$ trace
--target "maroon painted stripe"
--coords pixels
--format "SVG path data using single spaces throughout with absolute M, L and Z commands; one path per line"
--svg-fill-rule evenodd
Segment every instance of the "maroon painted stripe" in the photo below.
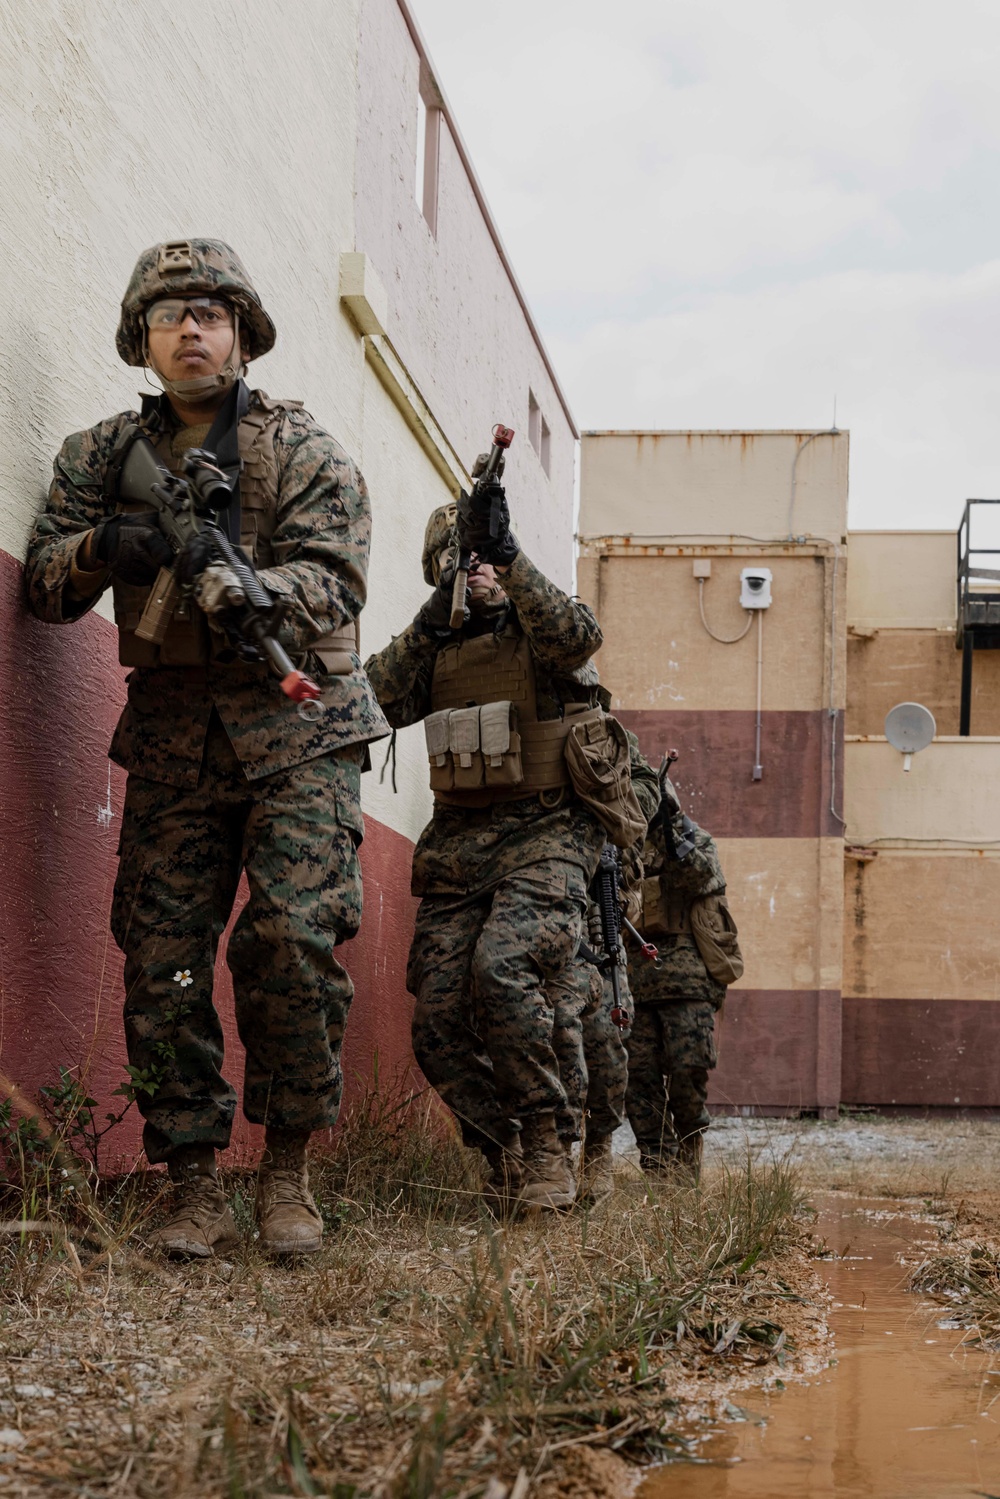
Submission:
M 849 998 L 843 999 L 843 1101 L 848 1104 L 956 1108 L 1000 1106 L 1000 1002 L 955 999 Z
M 678 750 L 680 758 L 671 774 L 688 813 L 717 837 L 746 838 L 841 836 L 843 826 L 830 811 L 831 720 L 827 711 L 770 711 L 763 714 L 761 752 L 763 778 L 756 783 L 752 777 L 755 754 L 755 712 L 738 710 L 671 711 L 615 709 L 617 718 L 637 735 L 644 754 L 655 766 L 670 747 Z M 843 712 L 838 713 L 835 810 L 843 811 Z
M 840 1102 L 840 993 L 835 991 L 746 990 L 731 990 L 716 1029 L 720 1063 L 711 1078 L 709 1101 L 716 1110 L 732 1109 L 779 1113 L 835 1109 Z

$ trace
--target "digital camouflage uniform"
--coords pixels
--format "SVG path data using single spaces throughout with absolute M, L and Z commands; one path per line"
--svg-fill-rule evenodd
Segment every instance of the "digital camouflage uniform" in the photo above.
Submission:
M 567 1099 L 552 1038 L 559 1028 L 564 994 L 555 984 L 574 959 L 581 938 L 588 886 L 606 836 L 600 824 L 567 790 L 554 808 L 532 795 L 479 808 L 445 805 L 439 799 L 414 851 L 412 892 L 421 898 L 408 967 L 408 986 L 416 998 L 412 1044 L 421 1069 L 459 1120 L 468 1145 L 509 1138 L 511 1120 L 565 1110 Z M 601 631 L 590 609 L 559 590 L 520 552 L 501 581 L 510 605 L 502 616 L 467 624 L 462 638 L 506 628 L 527 637 L 535 670 L 539 721 L 558 719 L 566 703 L 596 702 L 599 688 L 590 659 L 601 643 Z M 448 642 L 430 638 L 414 623 L 365 664 L 382 709 L 394 728 L 416 723 L 429 715 L 435 659 Z M 577 1039 L 572 1065 L 585 1071 Z
M 635 1016 L 628 1044 L 628 1085 L 625 1106 L 644 1162 L 668 1161 L 677 1155 L 679 1142 L 701 1134 L 711 1121 L 707 1106 L 708 1074 L 717 1062 L 714 1034 L 715 1016 L 725 997 L 726 988 L 709 974 L 685 916 L 694 900 L 725 892 L 725 884 L 714 840 L 678 811 L 672 819 L 673 841 L 680 845 L 686 828 L 694 846 L 684 858 L 670 857 L 660 816 L 652 818 L 643 856 L 647 884 L 658 877 L 668 920 L 660 923 L 647 907 L 643 932 L 659 947 L 660 967 L 646 962 L 632 948 L 628 954 Z
M 234 1090 L 222 1075 L 222 1031 L 212 1001 L 214 958 L 244 870 L 251 892 L 228 943 L 239 1032 L 247 1052 L 243 1111 L 251 1121 L 304 1132 L 333 1124 L 341 1094 L 340 1046 L 353 989 L 334 947 L 356 933 L 361 915 L 359 781 L 365 743 L 388 731 L 355 653 L 331 669 L 312 649 L 322 637 L 351 626 L 364 605 L 372 514 L 363 478 L 343 450 L 297 403 L 279 403 L 254 390 L 243 395 L 246 417 L 238 426 L 246 492 L 239 534 L 245 550 L 261 562 L 260 581 L 290 604 L 280 630 L 281 642 L 321 685 L 323 710 L 318 722 L 304 722 L 263 663 L 234 661 L 195 604 L 186 632 L 174 621 L 161 648 L 138 640 L 132 632 L 148 591 L 114 583 L 123 663 L 130 666 L 127 701 L 109 753 L 129 774 L 112 913 L 112 931 L 125 956 L 125 1023 L 130 1066 L 155 1085 L 138 1096 L 148 1159 L 163 1162 L 179 1147 L 228 1145 L 235 1104 Z M 72 623 L 92 606 L 100 592 L 78 593 L 75 554 L 87 532 L 116 508 L 104 492 L 110 454 L 124 427 L 140 421 L 168 467 L 204 439 L 205 428 L 182 428 L 165 395 L 68 438 L 57 456 L 49 495 L 30 536 L 26 568 L 29 606 L 46 623 Z M 196 243 L 228 296 L 239 263 L 204 241 Z M 134 365 L 136 333 L 124 315 L 118 346 Z M 135 275 L 156 282 L 148 251 Z

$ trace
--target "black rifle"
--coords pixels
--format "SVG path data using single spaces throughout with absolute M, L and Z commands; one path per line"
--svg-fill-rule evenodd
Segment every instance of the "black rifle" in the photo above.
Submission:
M 213 564 L 228 567 L 236 579 L 222 623 L 235 653 L 243 660 L 266 659 L 280 680 L 281 690 L 310 718 L 319 710 L 304 706 L 321 697 L 321 689 L 293 663 L 276 637 L 283 609 L 261 583 L 251 563 L 218 525 L 217 515 L 228 508 L 233 497 L 226 476 L 215 465 L 214 455 L 199 449 L 189 449 L 182 458 L 183 476 L 173 474 L 162 464 L 147 437 L 133 427 L 125 431 L 111 462 L 117 477 L 117 500 L 143 504 L 156 510 L 161 530 L 175 554 L 174 567 L 160 569 L 135 634 L 156 645 L 162 642 L 171 618 L 189 618 L 193 583 L 178 581 L 178 561 L 190 542 L 202 539 L 206 567 Z
M 501 462 L 515 435 L 513 430 L 498 423 L 493 430 L 493 444 L 484 468 L 475 480 L 471 495 L 473 499 L 498 477 Z M 471 552 L 466 549 L 460 549 L 453 585 L 450 627 L 454 630 L 461 629 L 465 618 L 465 597 L 468 584 L 468 574 L 471 563 Z M 495 540 L 499 529 L 499 516 L 496 503 L 491 506 L 490 523 L 490 534 Z
M 682 828 L 680 840 L 674 835 L 673 820 L 675 813 L 671 812 L 662 796 L 662 779 L 669 774 L 671 766 L 679 759 L 677 750 L 671 748 L 661 763 L 659 774 L 661 782 L 661 803 L 657 813 L 664 842 L 666 857 L 673 862 L 680 862 L 689 856 L 695 847 L 694 833 L 697 826 L 682 812 Z
M 601 974 L 610 975 L 613 997 L 611 1020 L 620 1030 L 628 1029 L 632 1018 L 622 1004 L 620 977 L 621 942 L 620 938 L 622 915 L 619 891 L 619 856 L 616 846 L 607 842 L 602 851 L 596 875 L 596 898 L 601 924 L 603 955 L 597 965 Z

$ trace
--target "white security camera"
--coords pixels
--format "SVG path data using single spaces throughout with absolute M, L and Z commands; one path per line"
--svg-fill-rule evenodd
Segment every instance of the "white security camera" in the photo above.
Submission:
M 771 603 L 771 584 L 772 574 L 770 569 L 762 567 L 747 567 L 741 571 L 741 586 L 740 605 L 746 609 L 767 609 Z

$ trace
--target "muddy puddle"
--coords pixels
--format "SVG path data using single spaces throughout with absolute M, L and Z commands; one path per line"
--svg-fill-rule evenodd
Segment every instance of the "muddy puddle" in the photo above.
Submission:
M 827 1496 L 863 1496 L 867 1499 L 1000 1499 L 1000 1348 L 988 1353 L 960 1346 L 963 1332 L 947 1325 L 946 1312 L 905 1291 L 906 1272 L 922 1257 L 921 1246 L 934 1238 L 932 1227 L 907 1213 L 900 1203 L 821 1197 L 817 1230 L 835 1257 L 821 1264 L 834 1299 L 831 1317 L 837 1362 L 807 1383 L 768 1393 L 736 1396 L 743 1419 L 712 1427 L 692 1444 L 691 1457 L 659 1468 L 635 1490 L 637 1499 L 823 1499 Z

